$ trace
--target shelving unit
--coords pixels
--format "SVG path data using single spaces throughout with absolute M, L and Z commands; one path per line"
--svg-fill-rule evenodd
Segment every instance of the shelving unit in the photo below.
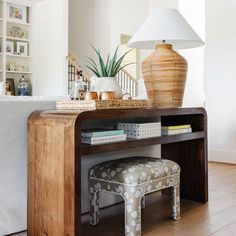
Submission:
M 12 37 L 8 36 L 6 37 L 8 41 L 9 40 L 20 41 L 25 42 L 31 42 L 31 40 L 29 39 L 24 38 Z
M 99 145 L 81 144 L 81 151 L 82 155 L 89 155 L 97 153 L 99 153 L 106 152 L 123 149 L 121 150 L 132 148 L 139 146 L 145 146 L 163 144 L 173 143 L 182 141 L 200 139 L 200 138 L 204 138 L 204 132 L 195 132 L 193 133 L 181 134 L 169 136 L 164 136 L 160 137 L 150 138 L 138 140 L 132 139 L 128 139 L 125 141 L 113 143 L 111 143 L 103 144 Z M 112 147 L 112 150 L 109 149 Z
M 32 72 L 23 71 L 25 72 L 21 71 L 6 71 L 6 73 L 13 74 L 32 74 Z
M 15 87 L 16 89 L 20 78 L 21 78 L 23 74 L 25 78 L 28 78 L 32 85 L 32 75 L 33 77 L 32 68 L 32 13 L 32 2 L 25 0 L 0 0 L 0 81 L 4 81 L 5 85 L 8 79 L 13 79 Z M 9 19 L 9 6 L 15 6 L 20 8 L 18 9 L 23 9 L 23 11 L 18 11 L 16 15 L 20 17 L 15 20 Z M 20 37 L 16 35 L 14 36 L 10 30 L 10 29 L 13 26 L 19 27 L 24 33 L 24 37 Z M 20 47 L 22 51 L 26 50 L 28 55 L 19 55 L 17 51 L 17 43 L 19 49 Z M 7 45 L 13 44 L 13 50 L 11 50 L 12 55 L 7 52 Z M 22 15 L 22 22 L 19 21 L 21 17 Z M 25 68 L 25 71 L 22 71 L 22 68 Z M 10 69 L 10 65 L 15 65 L 13 66 Z M 25 12 L 25 18 L 24 15 L 24 10 Z
M 80 112 L 72 111 L 42 111 L 34 112 L 31 116 L 28 123 L 28 158 L 29 162 L 28 169 L 28 234 L 33 235 L 35 231 L 40 235 L 46 234 L 49 235 L 57 234 L 59 236 L 67 235 L 76 236 L 81 235 L 81 175 L 83 168 L 83 164 L 89 154 L 95 154 L 109 152 L 115 152 L 127 149 L 133 150 L 133 149 L 151 145 L 161 144 L 161 157 L 177 162 L 181 169 L 181 182 L 180 193 L 181 197 L 189 200 L 198 201 L 204 203 L 208 202 L 208 179 L 207 144 L 207 115 L 204 109 L 200 108 L 180 108 L 178 109 L 138 109 L 116 110 L 103 110 Z M 145 139 L 141 140 L 128 140 L 124 142 L 106 144 L 94 146 L 81 144 L 81 131 L 84 127 L 89 128 L 100 125 L 103 127 L 112 124 L 117 124 L 120 120 L 147 121 L 160 119 L 163 125 L 190 124 L 193 130 L 193 133 Z M 47 208 L 57 212 L 51 219 L 47 217 Z M 105 161 L 104 155 L 96 155 L 100 162 Z M 50 202 L 41 200 L 46 199 L 51 195 Z M 44 137 L 41 143 L 37 142 L 40 137 Z M 58 227 L 57 222 L 63 222 Z M 35 183 L 35 179 L 40 180 Z M 55 188 L 50 188 L 54 184 Z M 61 135 L 57 135 L 59 131 Z M 156 153 L 156 157 L 160 153 Z
M 6 54 L 7 57 L 11 57 L 24 58 L 31 58 L 31 56 L 26 56 L 14 54 Z

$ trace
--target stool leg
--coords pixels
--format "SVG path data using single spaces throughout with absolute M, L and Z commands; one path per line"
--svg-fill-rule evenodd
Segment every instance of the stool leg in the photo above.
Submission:
M 128 236 L 140 236 L 141 234 L 141 196 L 140 198 L 136 198 L 135 196 L 131 194 L 128 199 L 125 200 L 125 235 Z
M 99 212 L 99 190 L 96 190 L 95 187 L 94 187 L 90 185 L 90 224 L 93 225 L 97 225 L 99 222 L 100 215 Z
M 176 220 L 180 219 L 180 187 L 178 183 L 177 185 L 172 188 L 172 217 L 175 221 Z

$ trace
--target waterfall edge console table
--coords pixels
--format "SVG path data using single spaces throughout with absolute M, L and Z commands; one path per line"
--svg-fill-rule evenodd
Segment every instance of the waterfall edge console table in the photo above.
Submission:
M 82 112 L 72 111 L 37 111 L 32 114 L 28 122 L 28 236 L 81 236 L 81 158 L 86 158 L 87 155 L 129 149 L 144 146 L 161 144 L 161 153 L 162 157 L 176 161 L 181 166 L 181 198 L 197 201 L 204 203 L 208 202 L 208 170 L 207 147 L 207 118 L 206 111 L 202 108 L 179 108 L 175 109 L 142 109 L 86 111 Z M 84 122 L 94 120 L 98 120 L 108 122 L 127 121 L 134 120 L 150 121 L 158 118 L 161 119 L 162 125 L 170 125 L 191 124 L 192 128 L 192 133 L 174 135 L 137 140 L 129 140 L 117 143 L 104 144 L 93 146 L 86 144 L 81 144 L 81 128 Z

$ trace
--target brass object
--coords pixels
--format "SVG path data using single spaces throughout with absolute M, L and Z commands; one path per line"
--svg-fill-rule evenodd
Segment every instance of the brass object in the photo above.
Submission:
M 98 96 L 97 92 L 86 92 L 84 96 L 84 100 L 98 100 Z
M 115 95 L 113 94 L 116 92 L 110 91 L 106 91 L 104 92 L 100 92 L 100 99 L 103 100 L 111 100 L 115 99 Z

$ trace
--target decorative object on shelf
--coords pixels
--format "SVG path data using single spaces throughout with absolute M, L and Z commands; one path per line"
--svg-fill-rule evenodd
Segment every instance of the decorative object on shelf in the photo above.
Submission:
M 20 96 L 30 96 L 31 92 L 31 85 L 28 79 L 26 78 L 22 75 L 22 77 L 21 77 L 17 86 L 17 95 Z
M 86 83 L 84 82 L 83 81 L 82 71 L 77 71 L 76 74 L 74 82 L 73 80 L 72 90 L 71 88 L 71 93 L 70 95 L 72 100 L 78 100 L 82 99 L 83 101 L 85 92 L 85 87 Z
M 143 75 L 148 96 L 150 107 L 166 108 L 169 107 L 181 107 L 183 98 L 184 91 L 187 72 L 187 63 L 184 58 L 172 49 L 172 44 L 177 49 L 181 49 L 192 48 L 204 45 L 204 43 L 194 31 L 178 11 L 174 9 L 166 9 L 157 9 L 152 15 L 148 17 L 131 39 L 128 44 L 128 47 L 144 49 L 155 49 L 143 62 L 142 67 Z
M 14 79 L 12 78 L 6 78 L 6 85 L 5 87 L 6 91 L 6 95 L 16 96 L 15 95 L 15 86 Z
M 92 77 L 91 80 L 91 86 L 90 90 L 93 91 L 100 92 L 107 91 L 111 91 L 115 92 L 115 98 L 118 99 L 122 98 L 122 91 L 120 87 L 116 78 L 116 76 L 119 72 L 120 71 L 127 66 L 134 63 L 130 63 L 123 65 L 122 64 L 122 63 L 125 57 L 131 50 L 122 55 L 119 59 L 117 56 L 119 47 L 117 47 L 115 52 L 111 59 L 109 55 L 105 61 L 101 55 L 100 51 L 93 47 L 94 50 L 98 58 L 98 63 L 96 64 L 94 60 L 92 58 L 88 58 L 88 65 L 85 66 L 96 75 L 96 77 Z
M 9 62 L 9 71 L 16 71 L 16 63 L 14 62 Z
M 7 6 L 7 17 L 8 21 L 22 23 L 26 23 L 27 15 L 26 6 L 24 6 L 8 3 Z
M 115 98 L 114 92 L 110 91 L 102 91 L 104 92 L 100 92 L 99 99 L 104 100 L 114 100 Z
M 28 56 L 28 43 L 22 42 L 17 42 L 17 50 L 16 51 L 18 55 L 24 56 Z
M 98 100 L 98 96 L 97 92 L 91 91 L 90 92 L 86 92 L 84 96 L 84 100 Z
M 9 32 L 11 37 L 19 38 L 23 38 L 25 37 L 25 33 L 24 29 L 19 26 L 13 25 L 11 27 L 10 25 Z
M 142 139 L 154 137 L 160 137 L 161 135 L 161 122 L 149 122 L 144 123 L 118 123 L 117 128 L 118 129 L 124 130 L 125 134 L 127 134 L 127 138 L 140 139 Z
M 14 51 L 14 43 L 10 41 L 7 41 L 6 44 L 6 53 L 10 55 L 13 55 Z
M 102 92 L 105 91 L 110 91 L 115 93 L 114 95 L 116 99 L 121 99 L 123 95 L 122 91 L 120 87 L 116 78 L 117 77 L 91 77 L 90 80 L 90 91 Z
M 81 111 L 92 110 L 97 110 L 116 109 L 132 109 L 143 108 L 147 108 L 147 100 L 80 100 L 76 101 L 58 101 L 56 104 L 56 108 L 59 110 L 77 110 Z
M 26 72 L 26 69 L 24 65 L 18 65 L 16 66 L 17 70 L 17 71 L 22 72 Z

